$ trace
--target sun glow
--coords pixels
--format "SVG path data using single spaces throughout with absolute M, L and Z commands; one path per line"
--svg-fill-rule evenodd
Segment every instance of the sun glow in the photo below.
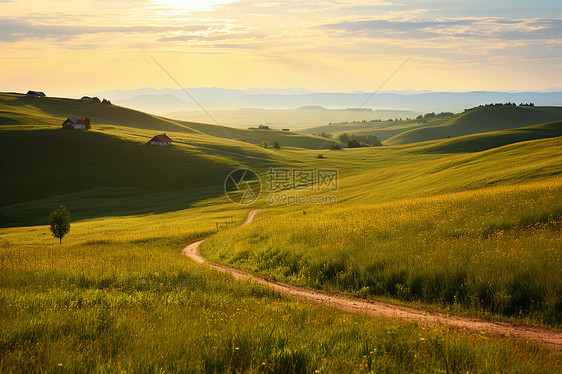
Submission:
M 228 4 L 237 1 L 235 0 L 191 0 L 187 1 L 183 0 L 153 0 L 153 2 L 157 4 L 169 6 L 170 8 L 182 10 L 190 12 L 203 11 L 208 11 L 212 10 L 215 6 L 224 4 Z

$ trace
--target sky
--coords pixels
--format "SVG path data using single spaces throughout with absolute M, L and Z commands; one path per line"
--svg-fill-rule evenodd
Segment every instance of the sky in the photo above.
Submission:
M 199 0 L 189 1 L 167 0 L 44 0 L 0 0 L 0 91 L 41 90 L 52 96 L 76 96 L 82 93 L 143 88 L 213 87 L 232 88 L 305 88 L 309 90 L 331 92 L 375 91 L 386 81 L 383 90 L 484 91 L 498 90 L 519 91 L 562 90 L 562 4 L 559 0 L 513 1 L 500 0 L 488 1 L 405 0 L 401 2 L 357 0 Z

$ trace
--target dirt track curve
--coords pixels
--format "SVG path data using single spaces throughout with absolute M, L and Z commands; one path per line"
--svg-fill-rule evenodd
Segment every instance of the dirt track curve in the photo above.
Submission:
M 206 239 L 189 244 L 181 252 L 198 263 L 205 264 L 219 271 L 230 274 L 237 280 L 246 280 L 250 279 L 269 287 L 279 292 L 304 302 L 321 304 L 348 312 L 359 312 L 378 317 L 393 318 L 406 321 L 414 321 L 424 325 L 435 325 L 440 324 L 447 325 L 462 329 L 474 330 L 493 335 L 510 336 L 535 341 L 541 345 L 557 349 L 562 349 L 562 334 L 555 331 L 500 322 L 492 322 L 484 320 L 454 316 L 410 308 L 381 302 L 372 301 L 331 293 L 303 288 L 271 280 L 219 264 L 207 262 L 205 258 L 200 254 L 199 247 Z M 250 224 L 259 210 L 251 210 L 248 215 L 243 225 Z

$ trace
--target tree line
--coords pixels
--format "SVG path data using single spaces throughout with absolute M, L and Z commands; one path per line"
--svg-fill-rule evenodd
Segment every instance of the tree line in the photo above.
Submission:
M 441 118 L 445 118 L 454 116 L 455 114 L 451 112 L 441 112 L 436 114 L 435 112 L 430 112 L 423 115 L 418 115 L 416 118 L 419 124 L 420 123 L 425 123 L 430 119 Z
M 488 107 L 499 106 L 512 106 L 517 107 L 515 106 L 524 107 L 533 107 L 536 105 L 535 104 L 531 102 L 527 103 L 521 103 L 518 105 L 514 102 L 507 102 L 505 103 L 498 103 L 482 104 L 477 107 L 469 108 L 464 110 L 464 112 L 466 112 L 476 108 Z
M 338 140 L 342 143 L 347 145 L 350 148 L 354 148 L 364 146 L 382 146 L 382 142 L 376 135 L 370 134 L 351 134 L 343 133 L 338 136 Z

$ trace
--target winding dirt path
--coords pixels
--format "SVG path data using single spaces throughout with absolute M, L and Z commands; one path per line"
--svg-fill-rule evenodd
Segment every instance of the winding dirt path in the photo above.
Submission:
M 475 330 L 487 334 L 503 336 L 513 336 L 537 342 L 541 345 L 557 349 L 562 349 L 562 333 L 550 330 L 530 327 L 501 322 L 492 322 L 484 320 L 449 315 L 410 308 L 381 302 L 373 301 L 294 286 L 271 280 L 216 263 L 208 263 L 199 250 L 199 245 L 207 239 L 189 244 L 183 249 L 182 253 L 197 262 L 208 266 L 222 272 L 230 274 L 237 280 L 246 280 L 250 279 L 269 287 L 279 292 L 304 302 L 321 304 L 348 312 L 359 312 L 378 317 L 393 318 L 406 321 L 414 321 L 424 325 L 436 325 L 440 324 L 452 326 L 460 329 Z M 248 215 L 243 225 L 250 224 L 259 210 L 251 210 Z

